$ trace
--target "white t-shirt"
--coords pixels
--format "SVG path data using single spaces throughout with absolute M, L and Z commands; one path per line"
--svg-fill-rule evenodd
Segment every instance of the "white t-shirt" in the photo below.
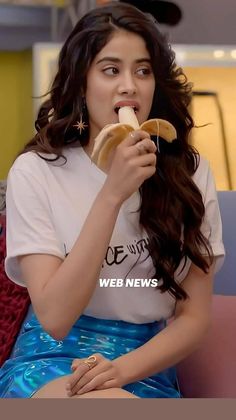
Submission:
M 56 255 L 63 260 L 70 251 L 78 236 L 96 196 L 104 183 L 107 175 L 94 165 L 82 147 L 65 149 L 64 154 L 68 161 L 63 165 L 62 159 L 53 163 L 49 163 L 39 157 L 33 152 L 27 152 L 16 159 L 9 173 L 7 187 L 7 255 L 5 263 L 6 272 L 10 279 L 19 285 L 25 285 L 16 256 L 36 253 Z M 146 232 L 138 225 L 139 215 L 137 211 L 141 199 L 137 191 L 125 201 L 121 207 L 99 277 L 101 279 L 123 279 L 124 283 L 121 287 L 102 287 L 98 278 L 94 292 L 83 314 L 100 318 L 121 320 L 137 323 L 144 323 L 171 317 L 174 311 L 175 300 L 168 292 L 162 293 L 154 287 L 129 287 L 126 279 L 151 279 L 155 273 L 152 260 L 147 251 L 146 246 L 148 240 Z M 205 221 L 202 227 L 204 234 L 209 238 L 214 254 L 217 258 L 217 271 L 223 262 L 224 248 L 222 241 L 221 221 L 214 181 L 207 160 L 201 159 L 200 164 L 194 176 L 194 180 L 201 191 L 206 209 Z M 181 282 L 188 272 L 191 263 L 188 259 L 185 269 L 181 273 L 182 263 L 176 273 L 176 281 Z

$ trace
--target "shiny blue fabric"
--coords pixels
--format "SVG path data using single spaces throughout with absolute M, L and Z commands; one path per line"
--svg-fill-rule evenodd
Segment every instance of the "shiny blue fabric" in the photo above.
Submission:
M 56 340 L 43 330 L 41 325 L 35 315 L 31 314 L 28 320 L 26 320 L 15 344 L 11 357 L 5 362 L 0 370 L 0 398 L 30 398 L 40 388 L 47 383 L 61 376 L 71 374 L 71 366 L 73 359 L 87 357 L 94 353 L 100 353 L 105 357 L 111 360 L 140 346 L 163 329 L 165 325 L 164 321 L 144 324 L 135 324 L 123 321 L 105 320 L 83 315 L 78 319 L 65 339 L 61 341 Z M 141 398 L 181 398 L 177 381 L 175 368 L 173 367 L 143 380 L 126 385 L 122 388 Z

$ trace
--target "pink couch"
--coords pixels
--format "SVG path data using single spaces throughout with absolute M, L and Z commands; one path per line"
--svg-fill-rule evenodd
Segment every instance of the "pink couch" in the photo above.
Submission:
M 212 307 L 212 326 L 207 337 L 203 342 L 198 350 L 177 366 L 178 377 L 181 391 L 185 398 L 236 398 L 236 338 L 235 334 L 236 326 L 236 296 L 230 296 L 214 295 Z
M 178 365 L 178 372 L 180 387 L 183 393 L 184 397 L 193 398 L 236 398 L 236 299 L 236 225 L 235 221 L 236 209 L 236 191 L 220 191 L 218 194 L 223 226 L 223 239 L 226 251 L 226 256 L 224 264 L 222 268 L 215 278 L 213 302 L 212 307 L 212 326 L 206 338 L 199 349 L 184 361 Z

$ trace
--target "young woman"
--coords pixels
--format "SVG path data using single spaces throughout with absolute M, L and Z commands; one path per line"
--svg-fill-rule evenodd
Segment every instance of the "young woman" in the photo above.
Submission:
M 159 31 L 157 21 L 130 5 L 114 2 L 108 5 L 92 10 L 79 21 L 62 48 L 57 72 L 50 94 L 50 99 L 41 107 L 36 123 L 37 133 L 14 162 L 8 177 L 7 204 L 7 247 L 6 270 L 12 280 L 28 288 L 34 312 L 25 323 L 16 343 L 12 357 L 2 366 L 0 378 L 0 397 L 138 398 L 181 397 L 174 366 L 198 347 L 209 327 L 211 298 L 214 272 L 221 266 L 224 253 L 221 235 L 221 223 L 214 181 L 208 165 L 189 144 L 189 134 L 194 124 L 187 108 L 190 100 L 191 89 L 181 69 L 176 66 L 173 52 Z M 172 123 L 177 131 L 177 140 L 170 145 L 160 138 L 157 146 L 146 131 L 134 130 L 116 149 L 107 173 L 100 170 L 90 159 L 96 137 L 105 125 L 118 122 L 117 105 L 135 105 L 139 124 L 151 118 L 162 118 Z M 158 287 L 102 287 L 99 279 L 157 279 Z M 170 318 L 174 318 L 171 323 L 165 322 Z

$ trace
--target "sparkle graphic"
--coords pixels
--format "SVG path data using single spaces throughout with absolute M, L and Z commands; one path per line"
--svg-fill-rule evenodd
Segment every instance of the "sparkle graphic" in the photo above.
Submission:
M 77 121 L 75 125 L 72 126 L 78 128 L 76 129 L 80 131 L 80 136 L 82 132 L 86 127 L 88 127 L 88 125 L 87 125 L 82 121 L 82 117 L 81 116 L 80 121 Z

